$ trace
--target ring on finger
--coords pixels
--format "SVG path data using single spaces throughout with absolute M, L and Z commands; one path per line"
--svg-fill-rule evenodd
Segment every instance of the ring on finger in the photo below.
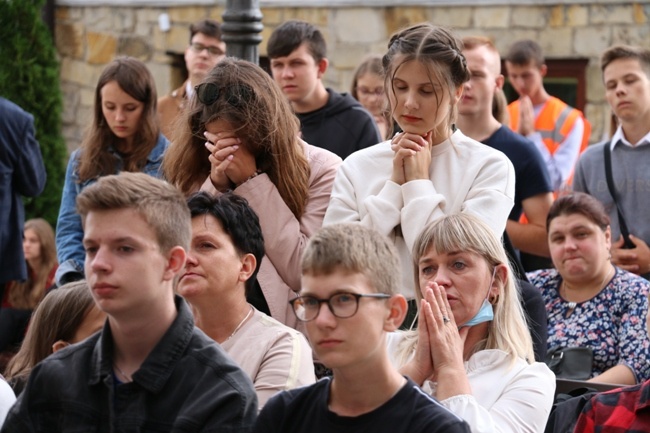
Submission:
M 444 324 L 446 324 L 450 323 L 450 319 L 448 317 L 444 316 L 442 318 Z

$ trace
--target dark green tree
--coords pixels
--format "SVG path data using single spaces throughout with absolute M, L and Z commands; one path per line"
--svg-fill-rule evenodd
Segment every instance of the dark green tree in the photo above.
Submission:
M 54 226 L 57 218 L 65 172 L 67 153 L 61 130 L 62 97 L 59 78 L 59 66 L 52 34 L 41 18 L 44 0 L 0 0 L 0 95 L 12 101 L 34 116 L 37 138 L 40 144 L 47 173 L 47 181 L 44 191 L 38 198 L 24 200 L 27 218 L 38 217 L 44 218 Z

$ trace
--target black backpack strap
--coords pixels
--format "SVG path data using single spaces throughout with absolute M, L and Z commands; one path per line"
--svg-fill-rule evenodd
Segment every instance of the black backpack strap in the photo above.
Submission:
M 627 248 L 634 248 L 635 246 L 629 238 L 629 232 L 628 227 L 622 212 L 618 198 L 618 195 L 613 183 L 611 156 L 611 142 L 606 142 L 604 148 L 604 159 L 606 179 L 608 189 L 616 207 L 618 216 L 620 231 L 624 239 L 624 246 Z

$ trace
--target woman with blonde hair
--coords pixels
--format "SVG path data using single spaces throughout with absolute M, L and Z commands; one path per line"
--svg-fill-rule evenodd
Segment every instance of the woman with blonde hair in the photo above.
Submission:
M 121 171 L 140 172 L 159 177 L 162 158 L 169 141 L 160 133 L 156 112 L 157 97 L 155 81 L 144 63 L 134 58 L 118 57 L 106 66 L 99 78 L 95 91 L 95 100 L 92 123 L 80 148 L 72 153 L 68 164 L 57 225 L 56 236 L 57 251 L 60 265 L 56 278 L 58 285 L 83 278 L 83 268 L 85 253 L 82 243 L 83 231 L 80 218 L 76 211 L 76 197 L 86 187 L 102 176 L 119 173 Z
M 200 189 L 213 194 L 220 194 L 230 191 L 245 198 L 259 217 L 267 249 L 258 276 L 258 282 L 248 296 L 249 301 L 258 309 L 271 315 L 282 323 L 295 326 L 296 320 L 287 303 L 300 288 L 300 261 L 307 239 L 320 227 L 327 207 L 334 178 L 341 159 L 329 151 L 309 145 L 299 138 L 299 123 L 282 91 L 268 74 L 258 66 L 246 61 L 227 57 L 217 64 L 201 84 L 196 87 L 196 96 L 190 103 L 163 163 L 164 176 L 188 196 Z
M 6 284 L 0 314 L 0 351 L 12 351 L 14 346 L 18 346 L 23 338 L 27 324 L 33 310 L 45 295 L 46 291 L 53 285 L 57 262 L 53 229 L 47 221 L 40 218 L 25 221 L 23 239 L 23 249 L 28 271 L 28 279 L 22 282 L 13 281 Z
M 416 292 L 419 301 L 419 322 L 417 331 L 407 331 L 391 335 L 389 349 L 401 370 L 453 412 L 468 422 L 473 432 L 543 432 L 553 401 L 555 386 L 555 377 L 545 364 L 534 362 L 532 342 L 524 317 L 514 279 L 502 244 L 486 223 L 471 215 L 453 213 L 428 225 L 416 242 L 413 251 L 414 274 L 418 285 Z

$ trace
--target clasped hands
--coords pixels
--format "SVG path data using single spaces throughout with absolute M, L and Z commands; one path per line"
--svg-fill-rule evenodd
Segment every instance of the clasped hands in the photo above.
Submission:
M 628 249 L 623 248 L 624 242 L 622 235 L 616 242 L 613 242 L 610 250 L 612 263 L 623 269 L 633 273 L 642 275 L 650 273 L 650 249 L 646 242 L 637 237 L 630 235 L 630 239 L 635 246 L 634 248 Z
M 440 286 L 434 282 L 430 282 L 427 286 L 420 307 L 418 323 L 418 340 L 414 357 L 405 367 L 405 371 L 417 383 L 421 385 L 427 380 L 435 380 L 445 375 L 449 372 L 452 376 L 464 371 L 464 362 L 463 355 L 464 343 L 470 328 L 466 327 L 458 329 L 453 313 L 448 301 L 444 287 Z
M 222 132 L 215 134 L 206 131 L 204 134 L 207 140 L 205 146 L 210 153 L 208 158 L 211 164 L 210 179 L 214 187 L 219 191 L 224 192 L 230 189 L 233 189 L 255 175 L 257 168 L 255 159 L 251 152 L 243 146 L 241 140 L 233 132 Z
M 517 131 L 520 135 L 527 136 L 535 131 L 534 125 L 535 121 L 534 107 L 530 97 L 524 95 L 519 98 L 519 118 L 518 129 Z
M 432 136 L 432 131 L 428 131 L 424 136 L 406 132 L 402 132 L 396 135 L 391 142 L 391 148 L 395 154 L 393 158 L 393 172 L 391 178 L 392 181 L 400 185 L 412 180 L 423 179 L 430 179 L 429 170 L 431 162 Z

